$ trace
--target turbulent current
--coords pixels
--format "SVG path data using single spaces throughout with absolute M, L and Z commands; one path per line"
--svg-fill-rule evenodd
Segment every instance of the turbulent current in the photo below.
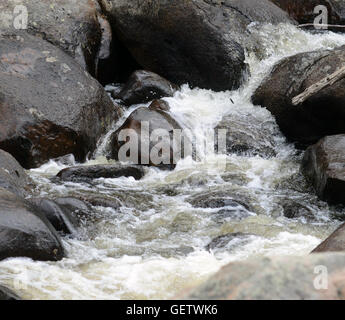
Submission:
M 10 259 L 0 262 L 0 282 L 17 291 L 24 299 L 167 299 L 175 297 L 183 290 L 201 283 L 227 263 L 263 255 L 306 255 L 332 232 L 340 222 L 336 217 L 344 213 L 319 201 L 299 171 L 302 154 L 285 140 L 271 114 L 265 109 L 250 103 L 251 95 L 276 62 L 285 57 L 301 52 L 322 49 L 329 49 L 345 44 L 345 36 L 333 33 L 310 34 L 290 25 L 268 26 L 259 27 L 252 26 L 252 33 L 259 32 L 265 52 L 260 53 L 263 59 L 259 60 L 253 55 L 247 55 L 251 76 L 240 90 L 217 93 L 209 90 L 191 89 L 185 84 L 172 98 L 164 98 L 169 102 L 173 116 L 196 135 L 199 158 L 197 162 L 189 158 L 180 161 L 175 170 L 170 172 L 148 167 L 145 177 L 138 182 L 132 178 L 102 179 L 94 180 L 92 184 L 52 182 L 51 178 L 68 165 L 52 161 L 29 172 L 37 184 L 36 196 L 55 198 L 63 196 L 83 196 L 98 195 L 119 200 L 122 205 L 118 210 L 102 207 L 93 207 L 93 212 L 80 229 L 77 238 L 62 238 L 68 256 L 59 262 L 37 262 L 22 258 Z M 250 152 L 240 155 L 215 155 L 207 138 L 221 120 L 237 134 L 247 133 L 252 148 L 260 150 L 267 148 L 274 154 L 258 155 Z M 96 157 L 84 165 L 110 163 L 104 156 L 110 132 L 100 142 Z M 248 234 L 245 238 L 231 239 L 222 246 L 205 247 L 216 237 L 237 232 Z M 223 208 L 199 208 L 195 203 L 211 202 L 224 194 L 238 202 L 225 201 Z M 299 207 L 304 214 L 293 218 L 284 217 L 284 209 Z M 113 127 L 114 131 L 134 108 L 125 111 L 123 119 Z

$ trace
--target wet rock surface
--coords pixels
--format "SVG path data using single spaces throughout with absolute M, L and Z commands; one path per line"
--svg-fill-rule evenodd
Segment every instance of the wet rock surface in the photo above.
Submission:
M 190 85 L 220 91 L 239 87 L 242 81 L 243 75 L 248 71 L 245 63 L 244 48 L 251 39 L 245 28 L 253 21 L 275 23 L 291 21 L 283 11 L 269 1 L 186 1 L 182 0 L 174 1 L 146 1 L 142 3 L 130 2 L 123 0 L 103 0 L 102 4 L 119 37 L 137 61 L 143 68 L 157 73 L 178 85 L 188 82 Z
M 331 86 L 325 88 L 309 98 L 303 103 L 297 106 L 292 105 L 292 99 L 301 93 L 309 87 L 335 72 L 345 61 L 345 53 L 344 46 L 331 51 L 327 50 L 303 53 L 284 59 L 276 64 L 271 73 L 263 82 L 252 97 L 253 103 L 266 108 L 275 116 L 278 124 L 283 132 L 289 140 L 295 142 L 298 147 L 305 147 L 315 143 L 323 137 L 329 135 L 339 134 L 345 132 L 345 79 L 340 80 Z
M 27 257 L 32 259 L 45 261 L 50 260 L 54 261 L 63 259 L 64 251 L 58 235 L 53 227 L 50 223 L 38 209 L 38 208 L 28 202 L 4 189 L 0 188 L 0 260 L 12 257 Z
M 8 190 L 20 196 L 24 196 L 30 194 L 31 188 L 33 183 L 25 171 L 16 160 L 8 153 L 0 149 L 0 187 Z
M 10 301 L 21 300 L 19 296 L 18 296 L 13 292 L 9 289 L 5 287 L 0 285 L 0 301 Z
M 332 204 L 345 204 L 345 135 L 336 135 L 334 136 L 329 136 L 322 139 L 316 144 L 308 148 L 305 153 L 302 164 L 302 171 L 304 174 L 314 187 L 318 196 L 322 199 Z
M 145 103 L 151 101 L 155 99 L 159 99 L 163 97 L 170 97 L 174 94 L 178 87 L 167 80 L 154 73 L 148 71 L 142 70 L 138 70 L 132 74 L 127 82 L 119 94 L 114 96 L 115 99 L 121 99 L 125 105 L 129 106 L 141 103 Z
M 58 173 L 57 177 L 64 181 L 85 182 L 95 179 L 104 178 L 132 177 L 137 180 L 139 180 L 145 175 L 145 171 L 142 167 L 133 165 L 93 165 L 91 166 L 87 166 L 71 167 L 63 170 Z
M 214 239 L 206 246 L 206 250 L 211 251 L 211 250 L 215 252 L 219 250 L 224 251 L 224 250 L 228 251 L 232 251 L 239 247 L 247 244 L 251 241 L 252 241 L 255 236 L 251 235 L 252 234 L 238 233 L 230 233 L 232 234 L 228 234 L 220 236 Z
M 327 238 L 316 248 L 311 252 L 313 253 L 328 252 L 344 252 L 345 250 L 345 224 L 343 224 L 338 228 Z
M 97 140 L 106 132 L 112 122 L 118 119 L 120 110 L 114 105 L 101 86 L 70 57 L 66 54 L 45 41 L 20 31 L 14 35 L 0 37 L 1 52 L 0 57 L 0 76 L 2 80 L 0 84 L 0 147 L 14 156 L 25 169 L 36 167 L 53 158 L 72 153 L 78 161 L 83 161 L 88 153 L 93 151 L 96 147 Z

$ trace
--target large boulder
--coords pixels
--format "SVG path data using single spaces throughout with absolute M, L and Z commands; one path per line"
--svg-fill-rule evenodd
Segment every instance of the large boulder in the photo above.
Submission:
M 199 287 L 195 288 L 184 294 L 183 299 L 204 300 L 326 300 L 345 300 L 345 253 L 325 253 L 323 254 L 315 254 L 302 257 L 264 257 L 248 260 L 241 262 L 233 262 L 224 267 L 216 274 Z
M 313 24 L 316 17 L 320 15 L 320 11 L 314 9 L 321 5 L 326 6 L 328 14 L 328 24 L 339 25 L 345 25 L 345 0 L 269 0 L 271 1 L 284 10 L 288 12 L 291 17 L 297 21 L 302 24 Z M 344 31 L 344 28 L 335 28 L 331 30 Z
M 90 181 L 94 179 L 105 178 L 133 177 L 134 179 L 139 180 L 146 174 L 142 167 L 133 165 L 92 165 L 90 166 L 79 166 L 67 168 L 60 171 L 57 175 L 58 178 L 65 181 L 82 182 L 86 182 Z
M 252 100 L 255 105 L 260 105 L 268 109 L 276 118 L 278 124 L 283 132 L 289 140 L 297 143 L 297 146 L 303 148 L 315 143 L 323 137 L 329 135 L 339 134 L 345 132 L 345 78 L 311 96 L 304 102 L 298 106 L 292 105 L 292 99 L 304 91 L 309 87 L 335 72 L 341 66 L 345 64 L 345 46 L 343 46 L 331 51 L 327 50 L 303 53 L 287 58 L 275 65 L 270 75 L 266 78 L 253 95 Z
M 345 250 L 345 224 L 343 224 L 336 230 L 325 240 L 316 248 L 311 252 L 313 253 L 326 252 L 344 252 Z
M 27 201 L 0 187 L 0 260 L 13 257 L 27 257 L 36 260 L 46 261 L 50 260 L 54 261 L 62 259 L 64 255 L 64 249 L 57 233 L 50 223 L 38 209 L 38 208 Z
M 179 85 L 184 83 L 188 83 L 193 86 L 221 91 L 239 87 L 243 76 L 247 71 L 247 66 L 245 62 L 245 48 L 252 45 L 251 34 L 247 29 L 248 25 L 255 21 L 267 23 L 291 22 L 287 14 L 282 10 L 267 0 L 223 0 L 194 0 L 190 1 L 180 0 L 173 1 L 165 0 L 146 0 L 142 1 L 112 0 L 102 0 L 102 4 L 118 36 L 137 61 L 144 69 L 152 71 Z
M 119 94 L 114 97 L 114 98 L 123 100 L 124 104 L 128 106 L 151 101 L 155 99 L 159 99 L 163 97 L 170 97 L 174 94 L 178 87 L 167 80 L 154 73 L 148 71 L 142 70 L 138 70 L 132 74 L 127 82 Z
M 105 59 L 110 53 L 105 54 L 107 46 L 109 51 L 111 36 L 107 31 L 106 20 L 102 17 L 100 8 L 96 0 L 23 0 L 19 2 L 16 0 L 8 0 L 0 2 L 0 11 L 4 17 L 8 17 L 8 19 L 0 19 L 0 31 L 9 32 L 16 30 L 14 24 L 16 17 L 20 17 L 21 11 L 16 12 L 15 9 L 18 5 L 25 6 L 28 14 L 27 25 L 27 32 L 34 35 L 42 38 L 60 48 L 73 57 L 88 71 L 93 75 L 96 75 L 98 60 L 99 57 Z M 106 37 L 110 38 L 106 42 Z
M 167 112 L 158 109 L 154 110 L 145 107 L 141 107 L 132 112 L 131 114 L 120 128 L 111 135 L 110 140 L 110 157 L 116 160 L 132 162 L 134 164 L 155 166 L 164 169 L 171 169 L 175 168 L 177 161 L 188 155 L 193 156 L 193 146 L 191 141 L 185 133 L 179 123 Z M 177 130 L 181 135 L 180 142 L 175 134 L 173 130 Z
M 0 149 L 0 187 L 4 188 L 20 196 L 25 196 L 29 194 L 31 189 L 32 182 L 28 175 L 27 175 L 25 171 L 16 160 L 15 158 L 8 153 Z
M 113 121 L 118 120 L 120 109 L 114 105 L 100 84 L 95 80 L 71 57 L 47 42 L 24 32 L 17 33 L 0 37 L 0 76 L 1 80 L 0 85 L 0 147 L 13 155 L 25 169 L 38 167 L 49 159 L 72 153 L 78 161 L 83 161 L 88 153 L 93 151 L 99 138 L 107 131 Z
M 322 199 L 332 204 L 345 204 L 345 135 L 337 135 L 335 136 L 329 136 L 324 138 L 317 143 L 306 150 L 302 163 L 302 171 L 309 181 L 310 180 L 314 187 L 318 196 Z

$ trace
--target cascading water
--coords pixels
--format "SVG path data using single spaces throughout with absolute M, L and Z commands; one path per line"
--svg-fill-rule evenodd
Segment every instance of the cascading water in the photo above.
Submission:
M 345 44 L 345 36 L 332 33 L 310 34 L 289 25 L 267 26 L 259 27 L 253 24 L 251 32 L 260 34 L 265 52 L 260 53 L 265 57 L 260 62 L 253 54 L 247 57 L 252 75 L 242 89 L 236 91 L 216 93 L 208 90 L 190 89 L 186 84 L 171 98 L 166 98 L 171 107 L 171 113 L 196 136 L 200 159 L 196 162 L 189 158 L 180 161 L 174 171 L 168 172 L 150 168 L 142 180 L 136 182 L 133 178 L 102 179 L 94 180 L 93 184 L 52 182 L 50 178 L 68 165 L 52 161 L 29 173 L 38 185 L 36 194 L 43 197 L 80 196 L 96 195 L 120 199 L 122 206 L 119 210 L 102 207 L 93 207 L 92 222 L 86 221 L 77 238 L 63 238 L 69 256 L 59 262 L 37 262 L 22 258 L 10 259 L 0 262 L 0 282 L 14 289 L 26 299 L 163 299 L 173 297 L 185 288 L 199 284 L 228 262 L 264 255 L 303 255 L 308 253 L 340 224 L 334 217 L 335 209 L 318 200 L 299 172 L 301 156 L 282 136 L 272 116 L 266 109 L 251 104 L 250 98 L 255 89 L 270 71 L 274 63 L 287 56 L 304 51 L 331 48 Z M 206 139 L 221 120 L 234 130 L 251 135 L 250 143 L 254 149 L 269 148 L 276 155 L 235 155 L 214 155 Z M 215 237 L 236 232 L 249 234 L 244 238 L 230 240 L 224 246 L 207 251 L 206 247 Z M 300 205 L 309 214 L 293 219 L 284 218 L 283 212 L 285 203 Z M 191 204 L 216 199 L 220 195 L 229 197 L 222 208 L 197 208 Z M 110 132 L 99 146 L 96 159 L 84 165 L 108 163 L 104 154 Z

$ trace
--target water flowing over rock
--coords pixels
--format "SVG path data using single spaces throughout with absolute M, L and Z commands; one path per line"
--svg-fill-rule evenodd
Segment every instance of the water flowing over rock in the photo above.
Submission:
M 100 9 L 97 1 L 91 0 L 23 0 L 19 2 L 15 0 L 5 0 L 0 5 L 0 12 L 4 15 L 14 16 L 11 20 L 0 19 L 0 31 L 7 33 L 15 31 L 14 18 L 23 13 L 22 9 L 15 14 L 13 14 L 14 10 L 18 5 L 25 6 L 28 15 L 27 24 L 27 32 L 43 39 L 58 47 L 77 60 L 83 68 L 95 76 L 97 72 L 98 55 L 102 47 L 102 29 L 98 18 L 102 19 Z
M 163 97 L 170 97 L 174 94 L 178 87 L 167 80 L 154 73 L 142 70 L 140 70 L 133 73 L 130 77 L 128 81 L 117 96 L 114 96 L 115 99 L 120 99 L 128 106 L 151 101 L 155 99 L 159 99 Z
M 345 278 L 345 254 L 335 253 L 319 254 L 300 257 L 265 257 L 257 259 L 252 259 L 242 262 L 237 262 L 231 263 L 224 267 L 214 276 L 199 287 L 192 290 L 184 296 L 185 299 L 200 300 L 290 300 L 319 300 L 330 299 L 341 300 L 345 298 L 344 284 Z M 328 288 L 321 290 L 315 287 L 315 271 L 318 266 L 326 266 L 328 273 Z
M 24 196 L 30 193 L 32 184 L 31 180 L 24 170 L 16 160 L 8 153 L 0 149 L 0 187 L 8 190 L 20 196 Z
M 212 251 L 215 252 L 219 249 L 223 251 L 225 248 L 227 251 L 231 251 L 239 247 L 247 244 L 255 238 L 256 237 L 250 234 L 240 233 L 230 233 L 232 234 L 228 234 L 220 236 L 214 239 L 206 246 L 206 250 Z
M 132 165 L 93 165 L 91 166 L 80 166 L 67 168 L 59 172 L 57 175 L 60 179 L 66 181 L 83 182 L 101 178 L 111 178 L 128 177 L 132 177 L 139 181 L 145 174 L 143 167 Z
M 345 204 L 345 135 L 338 135 L 334 136 L 329 136 L 324 138 L 317 143 L 306 150 L 302 164 L 302 171 L 311 182 L 320 198 L 334 204 Z
M 168 1 L 160 0 L 139 2 L 123 0 L 102 0 L 103 6 L 120 39 L 142 67 L 158 74 L 179 85 L 187 82 L 192 86 L 212 89 L 218 91 L 238 88 L 242 81 L 243 76 L 248 70 L 245 60 L 244 48 L 253 42 L 246 28 L 251 23 L 255 21 L 267 23 L 291 22 L 286 13 L 267 0 L 253 1 L 240 1 L 228 0 L 224 1 L 210 0 L 184 1 L 186 0 Z
M 335 72 L 345 61 L 345 47 L 343 46 L 331 51 L 325 50 L 303 53 L 287 58 L 276 64 L 271 73 L 263 82 L 252 97 L 253 103 L 266 108 L 275 116 L 278 124 L 283 132 L 290 141 L 296 142 L 297 146 L 301 147 L 305 147 L 315 143 L 323 137 L 329 135 L 345 133 L 345 79 L 340 80 L 334 84 L 318 92 L 301 104 L 297 106 L 292 105 L 292 99 L 301 93 L 309 87 Z
M 345 250 L 345 224 L 343 224 L 316 248 L 311 252 L 313 253 L 326 252 L 344 252 Z
M 271 1 L 284 10 L 288 12 L 291 17 L 297 21 L 302 24 L 313 24 L 316 17 L 321 13 L 320 10 L 314 10 L 320 6 L 324 6 L 327 8 L 327 12 L 328 24 L 339 25 L 345 25 L 345 0 L 269 0 Z M 345 31 L 345 29 L 341 28 L 328 28 L 331 30 L 343 32 Z
M 7 301 L 22 300 L 16 294 L 9 289 L 5 287 L 0 285 L 0 301 Z
M 114 105 L 102 87 L 68 55 L 45 41 L 20 31 L 14 35 L 0 37 L 1 50 L 0 55 L 0 109 L 0 147 L 14 156 L 25 169 L 37 167 L 50 159 L 71 153 L 75 156 L 77 161 L 83 161 L 88 153 L 94 151 L 98 140 L 119 116 L 120 109 Z
M 41 260 L 43 261 L 50 260 L 54 261 L 63 259 L 64 251 L 59 237 L 52 225 L 37 208 L 28 202 L 0 187 L 0 260 L 12 257 L 28 257 L 34 260 Z
M 133 112 L 119 129 L 113 133 L 110 139 L 110 145 L 111 151 L 110 156 L 112 159 L 119 160 L 119 153 L 124 145 L 128 143 L 131 147 L 129 156 L 134 164 L 156 166 L 163 169 L 172 169 L 176 166 L 176 162 L 185 156 L 184 152 L 185 148 L 185 144 L 189 144 L 186 147 L 188 154 L 192 156 L 193 148 L 192 143 L 187 136 L 183 137 L 182 127 L 177 122 L 169 113 L 159 110 L 154 110 L 144 107 L 140 107 Z M 176 128 L 181 134 L 181 144 L 177 139 L 175 140 L 173 135 Z M 155 131 L 157 134 L 158 141 L 154 142 Z M 164 130 L 165 135 L 158 134 L 160 130 Z M 129 139 L 125 137 L 120 136 L 130 134 Z M 157 143 L 164 147 L 161 149 L 157 147 Z M 155 156 L 151 156 L 154 152 Z M 122 158 L 120 161 L 124 161 Z

